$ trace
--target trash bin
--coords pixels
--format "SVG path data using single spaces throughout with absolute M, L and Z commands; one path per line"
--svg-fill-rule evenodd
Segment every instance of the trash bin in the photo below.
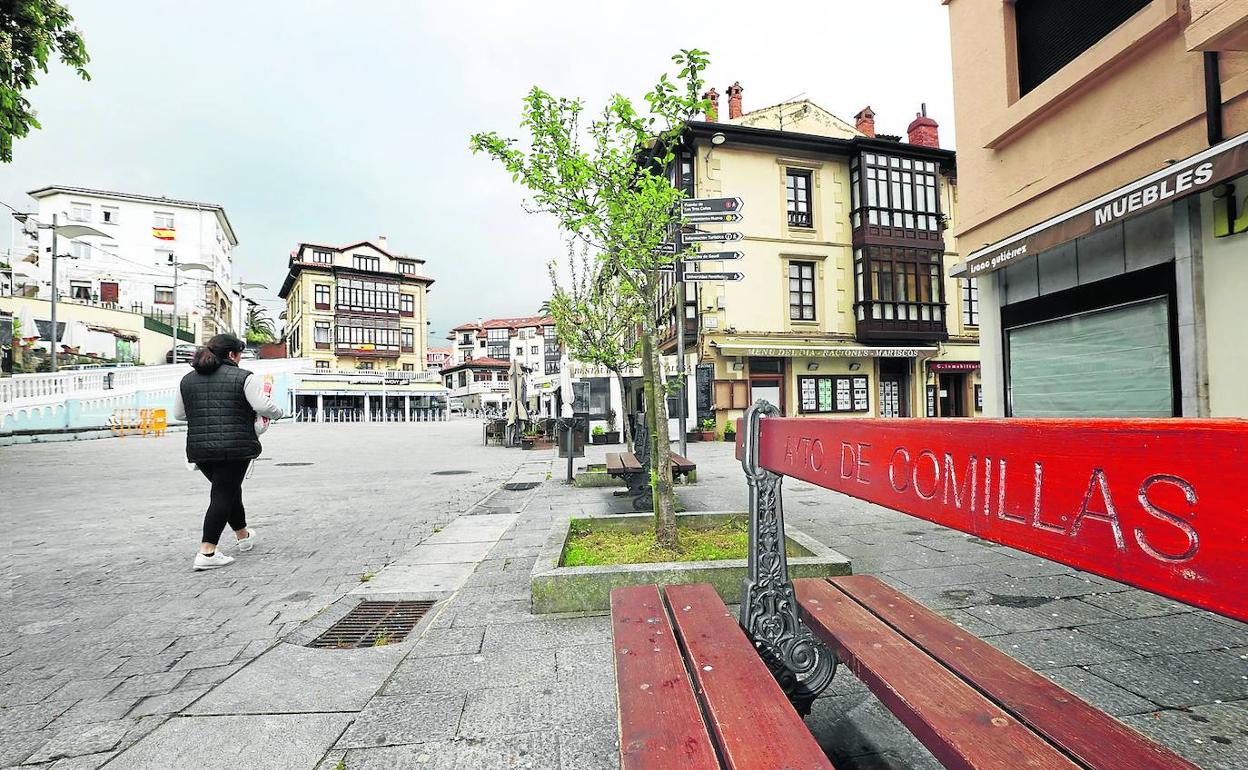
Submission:
M 588 419 L 580 417 L 561 419 L 557 422 L 559 427 L 558 434 L 559 439 L 558 446 L 558 457 L 567 458 L 568 447 L 567 430 L 572 429 L 572 457 L 577 458 L 585 456 L 584 448 L 588 438 Z

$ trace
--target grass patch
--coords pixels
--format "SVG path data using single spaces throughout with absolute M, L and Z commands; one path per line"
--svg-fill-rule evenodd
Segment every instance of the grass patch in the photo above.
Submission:
M 365 583 L 371 581 L 375 577 L 376 573 L 372 571 L 369 571 L 362 574 L 359 579 L 361 583 Z
M 585 520 L 573 519 L 564 551 L 563 567 L 673 562 L 705 561 L 746 558 L 748 551 L 748 520 L 742 518 L 727 521 L 712 528 L 705 529 L 679 526 L 679 547 L 675 549 L 662 548 L 657 544 L 653 530 L 638 533 L 612 527 L 591 530 Z M 798 556 L 790 542 L 787 549 L 789 556 Z

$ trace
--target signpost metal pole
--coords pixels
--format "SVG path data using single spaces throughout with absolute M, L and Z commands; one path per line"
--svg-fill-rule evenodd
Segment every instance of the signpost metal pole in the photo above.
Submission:
M 679 444 L 681 457 L 687 457 L 687 417 L 688 398 L 685 391 L 686 383 L 685 346 L 685 325 L 687 313 L 687 300 L 685 295 L 684 266 L 680 257 L 683 246 L 683 227 L 678 221 L 674 238 L 675 251 L 677 256 L 675 262 L 675 296 L 677 300 L 677 314 L 678 318 L 677 331 L 677 373 L 680 386 L 680 407 L 678 415 Z
M 51 285 L 51 303 L 50 307 L 51 323 L 50 347 L 51 351 L 50 360 L 50 371 L 56 373 L 58 366 L 58 337 L 57 314 L 58 287 L 57 274 L 57 230 L 58 214 L 53 212 L 52 221 Z
M 178 345 L 177 330 L 177 304 L 178 282 L 178 264 L 176 256 L 173 261 L 172 308 L 171 326 L 172 340 L 172 345 L 170 359 L 170 364 L 177 364 L 177 349 Z

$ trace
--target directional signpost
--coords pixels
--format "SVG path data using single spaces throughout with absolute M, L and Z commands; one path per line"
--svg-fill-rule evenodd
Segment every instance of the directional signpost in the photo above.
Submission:
M 686 199 L 681 201 L 681 225 L 677 225 L 671 253 L 663 249 L 662 253 L 680 254 L 687 244 L 732 242 L 742 240 L 744 236 L 739 232 L 724 232 L 716 233 L 700 231 L 684 232 L 683 225 L 733 223 L 743 221 L 744 200 L 739 197 L 722 197 L 720 198 Z M 686 368 L 684 344 L 685 334 L 686 304 L 684 281 L 741 281 L 745 276 L 739 272 L 719 272 L 685 273 L 683 262 L 699 262 L 743 259 L 745 253 L 738 251 L 695 253 L 682 258 L 678 256 L 674 264 L 676 287 L 675 295 L 679 301 L 677 333 L 678 377 L 683 387 L 686 382 Z M 685 415 L 688 410 L 688 394 L 682 389 L 684 402 L 680 411 L 679 424 L 681 454 L 687 456 Z
M 744 258 L 744 252 L 738 251 L 719 251 L 717 252 L 694 252 L 684 257 L 682 261 L 689 262 L 697 262 L 716 261 L 736 260 Z
M 681 237 L 684 243 L 729 242 L 742 240 L 744 236 L 739 232 L 722 232 L 714 233 L 710 232 L 694 231 L 696 232 L 683 233 Z

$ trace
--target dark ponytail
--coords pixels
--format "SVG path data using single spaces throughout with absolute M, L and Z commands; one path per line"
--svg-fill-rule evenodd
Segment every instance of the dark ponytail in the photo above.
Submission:
M 245 343 L 235 335 L 228 333 L 214 335 L 202 348 L 198 350 L 192 360 L 191 365 L 199 374 L 206 375 L 215 372 L 224 362 L 230 353 L 241 353 L 245 348 Z

